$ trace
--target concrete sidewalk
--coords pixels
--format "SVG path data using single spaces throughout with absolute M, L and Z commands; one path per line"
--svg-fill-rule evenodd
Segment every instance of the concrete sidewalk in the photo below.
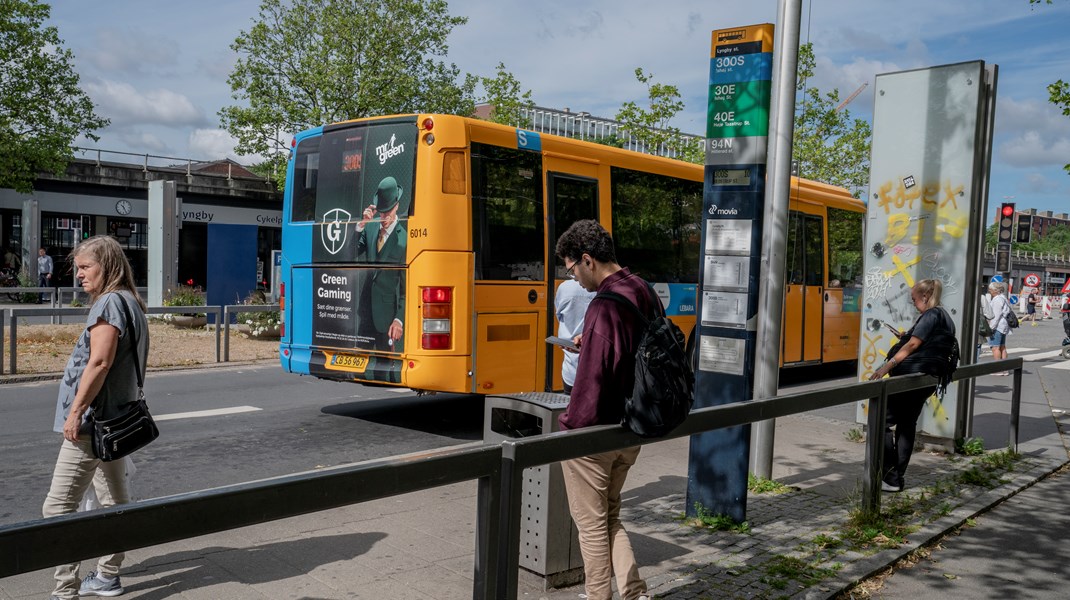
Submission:
M 829 598 L 1047 476 L 1069 460 L 1060 427 L 1070 403 L 1070 370 L 1047 369 L 1055 360 L 1027 363 L 1023 384 L 1020 447 L 1022 461 L 993 488 L 956 483 L 956 476 L 970 468 L 970 458 L 917 451 L 907 474 L 907 490 L 899 495 L 883 494 L 884 506 L 913 507 L 907 520 L 917 526 L 897 548 L 884 549 L 834 542 L 860 498 L 864 445 L 847 439 L 850 431 L 862 428 L 852 420 L 853 406 L 778 419 L 773 479 L 792 487 L 783 494 L 751 494 L 747 500 L 748 532 L 703 532 L 683 523 L 687 470 L 688 440 L 674 440 L 645 447 L 629 478 L 622 513 L 645 578 L 657 598 L 679 600 L 695 598 Z M 124 598 L 296 598 L 471 599 L 476 497 L 474 481 L 130 552 L 123 569 Z M 979 378 L 975 414 L 975 432 L 991 451 L 1006 447 L 1011 377 Z M 45 598 L 52 585 L 50 569 L 0 580 L 0 599 Z M 577 599 L 583 586 L 545 592 L 536 576 L 521 573 L 519 598 Z M 1053 504 L 1070 504 L 1070 488 L 1064 484 L 1049 492 Z M 1045 514 L 1038 514 L 1033 525 L 1045 528 Z M 1003 568 L 1012 572 L 1017 566 L 1004 563 Z M 86 561 L 83 573 L 94 566 Z

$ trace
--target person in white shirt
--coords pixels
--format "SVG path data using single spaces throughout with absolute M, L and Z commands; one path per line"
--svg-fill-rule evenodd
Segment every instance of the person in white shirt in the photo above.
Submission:
M 989 324 L 993 331 L 990 341 L 994 361 L 1007 358 L 1006 338 L 1010 328 L 1007 320 L 1007 316 L 1011 310 L 1009 302 L 1005 295 L 1006 288 L 1003 282 L 989 282 L 988 289 L 990 297 L 989 306 L 993 317 L 989 320 Z M 1010 374 L 1006 371 L 994 374 L 1000 376 L 1005 376 Z
M 555 311 L 559 324 L 557 336 L 563 338 L 574 339 L 582 334 L 585 314 L 588 306 L 597 293 L 584 290 L 575 279 L 569 278 L 559 286 L 555 296 Z M 562 367 L 562 379 L 564 383 L 564 393 L 569 394 L 575 381 L 579 354 L 565 349 Z

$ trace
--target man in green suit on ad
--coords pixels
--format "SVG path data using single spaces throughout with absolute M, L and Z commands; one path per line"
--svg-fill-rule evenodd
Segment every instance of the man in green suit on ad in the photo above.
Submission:
M 402 352 L 405 295 L 404 268 L 372 268 L 365 271 L 359 295 L 359 315 L 358 336 L 374 339 L 374 349 L 395 352 Z M 394 177 L 389 176 L 382 179 L 375 194 L 376 203 L 368 206 L 356 226 L 358 234 L 357 260 L 361 262 L 382 263 L 401 266 L 406 261 L 407 230 L 404 223 L 408 210 L 407 201 L 402 205 L 403 192 Z

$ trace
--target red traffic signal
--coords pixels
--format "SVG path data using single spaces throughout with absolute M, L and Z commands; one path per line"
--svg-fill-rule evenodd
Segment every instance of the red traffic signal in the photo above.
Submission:
M 1012 242 L 1012 237 L 1013 219 L 1015 212 L 1015 203 L 1002 203 L 1000 210 L 1000 215 L 998 219 L 998 228 L 997 241 L 1001 243 L 1008 243 Z

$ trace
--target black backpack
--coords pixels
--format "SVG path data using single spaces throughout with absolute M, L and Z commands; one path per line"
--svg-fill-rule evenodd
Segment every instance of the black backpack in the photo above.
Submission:
M 624 427 L 642 437 L 658 437 L 668 434 L 685 420 L 691 409 L 694 397 L 694 374 L 685 352 L 685 338 L 683 332 L 661 312 L 652 319 L 648 319 L 635 304 L 619 294 L 612 292 L 600 292 L 595 298 L 607 298 L 629 307 L 638 317 L 643 326 L 635 358 L 634 385 L 631 393 L 626 395 L 622 423 Z

